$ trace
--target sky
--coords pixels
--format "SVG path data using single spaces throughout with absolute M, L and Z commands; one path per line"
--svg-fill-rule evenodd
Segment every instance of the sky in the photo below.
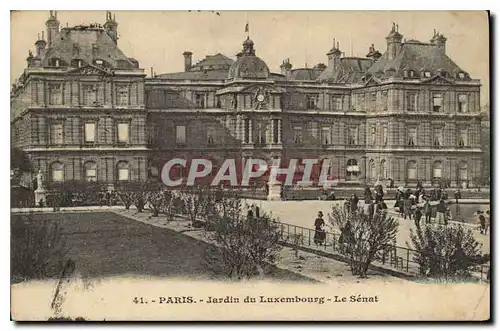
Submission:
M 489 32 L 487 12 L 411 11 L 223 11 L 218 12 L 202 11 L 115 11 L 119 36 L 118 46 L 129 57 L 134 57 L 149 76 L 151 66 L 156 74 L 184 71 L 183 51 L 193 51 L 193 63 L 219 52 L 233 58 L 242 48 L 241 44 L 246 37 L 245 26 L 249 22 L 250 37 L 255 43 L 256 55 L 262 58 L 273 72 L 280 72 L 279 65 L 288 57 L 294 68 L 311 67 L 318 63 L 328 63 L 326 54 L 332 46 L 333 37 L 339 42 L 341 50 L 348 56 L 365 56 L 371 43 L 382 53 L 386 50 L 386 38 L 394 21 L 399 27 L 399 32 L 406 38 L 428 42 L 435 29 L 447 37 L 446 52 L 460 67 L 482 83 L 481 105 L 489 104 Z M 45 29 L 48 11 L 13 11 L 11 15 L 11 83 L 21 74 L 26 65 L 26 58 L 30 49 L 34 52 L 34 44 L 38 34 Z M 58 11 L 58 19 L 63 27 L 94 23 L 104 24 L 106 16 L 105 11 Z

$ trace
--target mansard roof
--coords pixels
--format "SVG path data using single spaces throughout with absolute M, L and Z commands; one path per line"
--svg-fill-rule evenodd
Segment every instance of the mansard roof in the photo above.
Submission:
M 58 59 L 61 66 L 71 66 L 72 60 L 82 60 L 86 63 L 95 63 L 95 60 L 103 60 L 105 67 L 125 69 L 134 69 L 137 65 L 124 54 L 106 32 L 101 28 L 81 26 L 70 28 L 63 28 L 54 38 L 51 44 L 41 59 L 41 66 L 51 66 L 51 59 Z
M 390 60 L 388 52 L 385 52 L 382 56 L 367 72 L 371 74 L 377 74 L 384 73 L 390 69 L 395 69 L 395 77 L 404 77 L 404 70 L 413 70 L 417 76 L 422 70 L 429 71 L 434 75 L 439 71 L 444 71 L 452 75 L 463 71 L 459 66 L 444 53 L 444 50 L 433 44 L 423 43 L 415 40 L 411 40 L 401 44 L 401 49 L 394 59 Z
M 213 55 L 207 55 L 204 59 L 200 61 L 191 68 L 190 71 L 208 70 L 213 69 L 222 69 L 229 70 L 230 66 L 234 63 L 234 60 L 220 53 Z
M 295 69 L 291 70 L 290 80 L 313 81 L 316 80 L 320 74 L 321 74 L 322 70 L 311 68 L 297 68 L 299 69 Z
M 345 57 L 340 59 L 340 63 L 336 69 L 331 66 L 329 66 L 319 75 L 318 80 L 321 81 L 325 81 L 335 83 L 347 83 L 347 84 L 360 82 L 361 78 L 373 64 L 372 60 L 367 58 L 351 57 Z

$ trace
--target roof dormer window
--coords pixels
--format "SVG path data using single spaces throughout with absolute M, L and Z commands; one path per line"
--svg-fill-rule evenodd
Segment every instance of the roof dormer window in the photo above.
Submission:
M 81 59 L 73 59 L 71 62 L 71 66 L 74 67 L 79 68 L 83 66 L 83 60 Z
M 95 64 L 99 66 L 104 66 L 104 61 L 101 59 L 95 59 L 94 61 L 94 65 Z
M 408 70 L 404 70 L 403 74 L 406 79 L 408 76 Z
M 424 73 L 424 77 L 429 78 L 431 77 L 431 72 L 429 71 L 425 71 Z
M 61 65 L 61 60 L 56 58 L 53 58 L 49 60 L 49 66 L 56 67 L 60 67 Z
M 415 75 L 415 71 L 414 70 L 410 70 L 410 77 L 414 77 Z

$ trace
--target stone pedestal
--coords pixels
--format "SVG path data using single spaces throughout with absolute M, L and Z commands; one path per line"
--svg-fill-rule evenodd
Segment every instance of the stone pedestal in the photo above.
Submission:
M 277 201 L 281 200 L 281 183 L 278 181 L 277 181 L 273 184 L 269 183 L 269 191 L 267 199 L 269 201 Z
M 42 199 L 44 206 L 46 206 L 46 198 L 47 192 L 46 190 L 42 188 L 38 188 L 34 193 L 35 193 L 35 204 L 37 207 Z

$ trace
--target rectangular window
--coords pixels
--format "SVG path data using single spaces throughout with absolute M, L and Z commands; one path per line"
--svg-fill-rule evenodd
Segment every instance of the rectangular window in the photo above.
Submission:
M 460 147 L 464 147 L 468 146 L 468 130 L 466 129 L 461 129 L 459 132 L 459 145 Z
M 318 109 L 318 95 L 314 94 L 315 95 L 306 95 L 307 103 L 307 109 L 311 110 Z
M 358 135 L 358 131 L 357 128 L 349 128 L 348 133 L 348 145 L 355 145 L 359 144 L 357 143 L 358 139 L 357 140 Z
M 434 130 L 434 139 L 433 144 L 435 147 L 439 147 L 443 146 L 443 129 L 441 128 L 439 128 Z
M 84 105 L 89 106 L 95 105 L 97 101 L 97 87 L 94 85 L 88 85 L 83 88 L 84 95 Z
M 273 143 L 279 143 L 279 135 L 280 131 L 279 124 L 279 119 L 273 119 Z
M 382 91 L 382 104 L 383 110 L 387 110 L 388 108 L 388 91 Z
M 119 123 L 118 126 L 118 142 L 121 143 L 128 143 L 129 141 L 129 123 Z
M 50 100 L 49 100 L 51 105 L 61 105 L 62 103 L 62 84 L 50 84 L 49 87 L 49 96 Z
M 302 127 L 298 126 L 297 126 L 295 127 L 294 128 L 294 140 L 295 144 L 301 144 L 303 140 L 302 137 Z
M 406 94 L 407 100 L 407 110 L 410 111 L 416 111 L 417 107 L 418 99 L 418 94 L 414 92 L 407 92 L 407 96 Z
M 408 128 L 408 146 L 412 147 L 417 145 L 417 129 L 413 127 L 414 128 Z
M 442 94 L 438 93 L 437 93 L 433 95 L 433 111 L 435 112 L 439 112 L 442 110 L 443 96 Z
M 196 108 L 205 108 L 205 94 L 203 93 L 195 93 L 195 98 Z
M 329 127 L 326 127 L 322 128 L 322 144 L 325 145 L 330 145 L 331 141 L 331 128 Z
M 311 122 L 310 125 L 311 132 L 311 136 L 315 139 L 318 139 L 318 123 L 316 122 Z
M 267 127 L 265 123 L 259 123 L 258 126 L 257 130 L 258 136 L 258 143 L 261 144 L 266 144 L 267 142 Z
M 244 122 L 244 141 L 245 143 L 249 143 L 250 141 L 250 129 L 251 123 L 250 119 L 245 119 Z
M 459 108 L 459 112 L 463 113 L 467 113 L 468 111 L 468 98 L 467 94 L 459 94 L 458 98 Z
M 213 127 L 208 127 L 207 130 L 207 143 L 210 144 L 214 144 L 215 142 L 215 128 Z
M 437 167 L 436 166 L 433 170 L 433 178 L 441 178 L 442 176 L 442 169 Z
M 176 143 L 181 144 L 185 144 L 186 142 L 186 126 L 184 125 L 180 125 L 176 126 Z
M 375 93 L 371 93 L 371 107 L 372 111 L 375 111 L 376 109 L 377 103 L 376 105 L 377 99 L 377 93 L 373 92 Z
M 331 110 L 334 111 L 340 111 L 343 109 L 342 100 L 342 96 L 337 95 L 333 95 L 335 96 L 332 96 L 331 105 Z
M 373 145 L 377 144 L 376 143 L 376 128 L 377 127 L 373 126 L 371 128 L 371 142 L 369 142 Z
M 63 124 L 59 123 L 55 124 L 52 124 L 50 128 L 50 130 L 51 144 L 56 145 L 62 145 L 63 143 Z
M 85 123 L 85 130 L 84 134 L 85 138 L 85 142 L 89 143 L 91 142 L 95 142 L 95 123 Z
M 388 129 L 387 127 L 383 127 L 382 134 L 382 145 L 385 146 L 387 145 L 388 141 Z
M 128 89 L 126 88 L 120 88 L 117 93 L 117 105 L 120 106 L 125 106 L 129 105 L 129 96 Z
M 125 168 L 120 168 L 122 169 L 118 169 L 118 180 L 121 181 L 125 181 L 129 180 L 129 169 Z

